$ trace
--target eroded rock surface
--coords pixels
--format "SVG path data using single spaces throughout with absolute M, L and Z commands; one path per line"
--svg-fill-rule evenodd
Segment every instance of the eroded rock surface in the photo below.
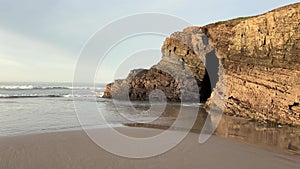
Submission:
M 188 85 L 192 79 L 195 79 L 199 89 L 199 93 L 203 101 L 212 94 L 206 105 L 210 105 L 214 99 L 220 99 L 225 100 L 225 112 L 231 115 L 254 119 L 260 121 L 296 125 L 300 125 L 300 108 L 299 104 L 300 100 L 300 29 L 300 18 L 299 14 L 300 8 L 300 3 L 296 3 L 269 12 L 258 16 L 242 18 L 212 24 L 202 27 L 191 27 L 187 28 L 181 32 L 176 32 L 166 39 L 162 48 L 162 60 L 156 65 L 149 70 L 143 70 L 136 76 L 132 78 L 133 72 L 126 80 L 117 80 L 112 84 L 108 84 L 104 97 L 112 97 L 112 93 L 121 93 L 122 89 L 121 85 L 128 84 L 130 99 L 137 100 L 147 100 L 151 90 L 156 89 L 160 89 L 165 92 L 168 100 L 179 101 L 181 92 L 188 91 L 195 94 L 194 84 Z M 223 68 L 219 70 L 219 75 L 225 75 L 219 77 L 216 86 L 212 83 L 214 90 L 211 94 L 211 88 L 205 65 L 208 59 L 212 59 L 213 56 L 217 56 Z M 216 102 L 216 106 L 222 106 L 220 105 Z M 181 89 L 186 86 L 185 90 Z M 181 78 L 185 80 L 177 80 Z
M 300 109 L 299 105 L 300 93 L 300 42 L 300 33 L 299 29 L 300 19 L 299 13 L 300 9 L 300 3 L 298 3 L 277 9 L 265 14 L 249 18 L 242 18 L 235 20 L 209 25 L 203 28 L 211 41 L 217 49 L 220 58 L 225 69 L 226 89 L 226 112 L 232 115 L 240 116 L 255 119 L 261 121 L 268 121 L 286 124 L 300 124 Z M 214 93 L 221 89 L 217 87 Z M 216 86 L 221 86 L 220 83 Z
M 208 43 L 208 39 L 205 34 L 200 31 L 198 26 L 193 28 L 189 28 L 181 32 L 176 32 L 166 39 L 162 47 L 162 59 L 159 63 L 155 65 L 149 70 L 140 69 L 131 71 L 127 78 L 120 80 L 116 80 L 114 83 L 108 84 L 103 96 L 107 98 L 138 100 L 149 100 L 149 96 L 151 92 L 157 89 L 164 93 L 168 101 L 205 101 L 210 96 L 211 88 L 208 76 L 205 67 L 205 56 L 212 53 L 215 55 L 215 49 Z

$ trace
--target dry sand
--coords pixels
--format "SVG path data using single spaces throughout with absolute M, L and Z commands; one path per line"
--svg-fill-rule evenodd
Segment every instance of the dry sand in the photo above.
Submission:
M 155 157 L 144 159 L 129 159 L 116 156 L 107 152 L 92 142 L 83 131 L 68 131 L 61 132 L 9 137 L 4 137 L 0 138 L 0 168 L 3 169 L 97 169 L 136 169 L 140 168 L 147 169 L 158 169 L 162 168 L 181 169 L 197 169 L 201 168 L 208 169 L 292 169 L 300 169 L 300 156 L 296 155 L 283 154 L 269 149 L 217 137 L 213 136 L 204 144 L 198 144 L 198 135 L 194 133 L 190 133 L 181 143 L 171 150 L 161 155 Z M 117 128 L 122 132 L 139 137 L 147 135 L 152 135 L 160 131 L 156 129 L 136 128 L 125 127 L 127 128 Z M 107 129 L 98 129 L 102 131 Z

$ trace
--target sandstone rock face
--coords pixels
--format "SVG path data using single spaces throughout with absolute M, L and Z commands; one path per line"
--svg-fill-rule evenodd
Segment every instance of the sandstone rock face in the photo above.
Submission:
M 202 28 L 216 48 L 225 70 L 226 88 L 226 112 L 232 115 L 240 116 L 254 119 L 262 121 L 268 121 L 285 124 L 300 125 L 300 109 L 299 105 L 300 91 L 300 42 L 300 29 L 299 31 L 300 18 L 299 14 L 300 8 L 300 2 L 289 6 L 283 7 L 262 15 L 245 19 L 243 18 L 223 23 L 209 25 Z M 217 87 L 214 92 L 218 92 L 219 88 Z M 216 85 L 221 87 L 220 83 Z
M 149 70 L 132 70 L 126 79 L 120 80 L 116 80 L 114 83 L 108 84 L 104 93 L 103 97 L 108 98 L 112 98 L 126 100 L 150 100 L 149 96 L 154 93 L 152 91 L 158 90 L 164 93 L 167 101 L 195 101 L 199 102 L 199 100 L 204 101 L 210 96 L 211 90 L 208 76 L 205 67 L 205 59 L 206 55 L 211 53 L 215 54 L 214 48 L 208 44 L 208 39 L 205 34 L 200 31 L 198 26 L 193 28 L 189 28 L 181 32 L 176 32 L 166 39 L 162 47 L 162 59 L 159 63 L 155 65 Z
M 157 69 L 151 68 L 150 70 L 146 70 L 142 69 L 132 70 L 126 79 L 121 80 L 117 80 L 112 83 L 107 85 L 106 90 L 103 97 L 110 98 L 126 100 L 148 100 L 151 92 L 156 89 L 160 90 L 164 92 L 167 99 L 170 100 L 176 101 L 180 100 L 180 93 L 178 88 L 178 84 L 172 76 L 167 73 Z M 163 99 L 162 97 L 157 99 Z
M 212 24 L 202 27 L 191 27 L 187 28 L 181 32 L 176 32 L 166 39 L 162 48 L 162 60 L 156 65 L 149 70 L 143 70 L 141 74 L 132 72 L 125 80 L 118 80 L 113 83 L 108 85 L 104 97 L 112 97 L 112 93 L 122 93 L 122 85 L 128 86 L 130 99 L 137 100 L 147 100 L 151 90 L 155 89 L 159 89 L 165 92 L 167 100 L 178 101 L 183 91 L 181 87 L 186 87 L 184 91 L 200 95 L 204 102 L 209 96 L 210 98 L 205 105 L 212 105 L 212 100 L 225 99 L 225 112 L 231 115 L 249 118 L 266 122 L 266 121 L 284 124 L 300 125 L 300 108 L 299 104 L 300 100 L 300 29 L 300 18 L 299 14 L 300 8 L 300 3 L 299 3 L 277 9 L 262 15 L 252 17 L 242 18 Z M 207 60 L 211 60 L 216 55 L 221 66 L 218 75 L 224 75 L 217 78 L 218 81 L 215 87 L 209 69 L 210 65 L 207 65 Z M 195 80 L 199 90 L 194 89 L 195 84 L 191 78 Z M 223 103 L 214 102 L 219 107 Z M 211 87 L 215 89 L 211 95 Z M 217 66 L 212 69 L 218 69 Z

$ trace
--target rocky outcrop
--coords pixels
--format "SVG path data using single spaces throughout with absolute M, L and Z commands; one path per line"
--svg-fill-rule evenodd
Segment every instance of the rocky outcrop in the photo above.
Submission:
M 151 99 L 149 96 L 161 98 L 157 96 L 154 96 L 152 91 L 156 91 L 158 90 L 164 93 L 167 101 L 199 101 L 199 94 L 200 96 L 200 101 L 206 101 L 211 92 L 211 87 L 205 67 L 205 59 L 206 55 L 215 55 L 215 51 L 213 47 L 208 44 L 208 40 L 205 34 L 200 31 L 198 27 L 193 28 L 189 28 L 182 32 L 176 32 L 171 35 L 171 37 L 166 39 L 162 47 L 162 60 L 157 64 L 148 70 L 140 69 L 131 71 L 127 78 L 120 80 L 116 80 L 114 83 L 108 84 L 104 93 L 103 97 L 127 100 L 147 100 Z
M 217 86 L 226 85 L 226 112 L 231 115 L 245 117 L 262 121 L 268 121 L 286 124 L 300 124 L 300 109 L 299 105 L 300 93 L 300 42 L 300 29 L 299 31 L 300 18 L 299 14 L 300 8 L 300 3 L 280 8 L 259 16 L 248 18 L 242 18 L 230 21 L 213 24 L 203 27 L 203 29 L 209 38 L 212 44 L 217 48 L 219 57 L 225 70 L 225 74 L 226 84 L 217 83 Z M 221 88 L 217 87 L 213 93 L 217 93 Z
M 157 89 L 162 91 L 165 95 L 168 100 L 179 101 L 180 99 L 179 85 L 171 75 L 163 71 L 159 70 L 155 68 L 151 68 L 150 70 L 140 69 L 132 70 L 126 79 L 120 80 L 116 80 L 114 83 L 108 84 L 104 93 L 103 97 L 109 98 L 114 97 L 112 98 L 126 100 L 128 99 L 133 100 L 148 100 L 151 92 Z M 163 98 L 159 98 L 160 96 L 156 99 L 165 99 Z
M 182 93 L 187 91 L 196 94 L 200 94 L 203 101 L 210 97 L 206 103 L 207 107 L 212 104 L 212 101 L 220 99 L 225 100 L 225 113 L 232 115 L 253 119 L 260 121 L 296 125 L 300 125 L 300 108 L 299 104 L 300 100 L 300 45 L 299 41 L 300 37 L 300 18 L 299 14 L 300 8 L 300 3 L 297 3 L 274 10 L 262 15 L 252 17 L 240 18 L 216 23 L 201 27 L 191 27 L 187 28 L 181 32 L 174 32 L 164 43 L 162 49 L 162 60 L 156 65 L 149 70 L 143 70 L 141 74 L 132 78 L 131 75 L 124 80 L 117 81 L 107 86 L 105 97 L 111 97 L 113 92 L 120 93 L 120 87 L 125 84 L 129 84 L 129 95 L 130 99 L 139 100 L 146 100 L 153 89 L 159 89 L 165 92 L 168 100 L 179 101 Z M 213 77 L 214 73 L 209 70 L 208 60 L 213 60 L 216 55 L 220 66 L 218 75 L 222 75 L 217 78 Z M 199 90 L 193 88 L 196 84 L 186 85 L 191 82 L 190 78 L 195 80 Z M 218 107 L 223 103 L 213 102 Z M 219 67 L 214 67 L 210 70 L 217 70 Z M 214 80 L 218 80 L 216 86 Z M 212 95 L 211 88 L 214 88 Z

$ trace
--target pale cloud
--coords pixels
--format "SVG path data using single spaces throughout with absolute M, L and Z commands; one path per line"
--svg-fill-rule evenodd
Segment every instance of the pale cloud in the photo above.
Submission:
M 77 0 L 17 0 L 13 1 L 9 0 L 0 0 L 0 81 L 72 81 L 73 72 L 80 50 L 91 35 L 107 24 L 115 20 L 138 13 L 151 12 L 170 14 L 186 20 L 194 25 L 203 25 L 214 22 L 242 16 L 254 15 L 262 13 L 281 6 L 297 2 L 297 0 L 274 1 L 232 0 L 223 1 L 215 0 L 206 1 L 192 0 L 157 0 L 147 1 L 133 0 L 129 1 L 115 0 L 106 1 L 102 0 L 89 0 L 85 1 Z M 107 67 L 102 75 L 104 81 L 108 81 L 107 74 L 112 74 L 113 68 Z M 110 65 L 120 60 L 124 52 L 120 50 L 117 58 L 112 61 L 108 61 Z
M 70 53 L 61 49 L 57 46 L 52 45 L 34 38 L 25 36 L 26 35 L 19 34 L 15 32 L 8 31 L 0 28 L 0 51 L 2 55 L 6 55 L 15 57 L 19 58 L 30 57 L 42 57 L 46 54 L 47 56 L 56 57 L 69 57 Z
M 67 79 L 63 81 L 70 81 L 72 74 L 75 61 L 74 59 L 70 59 L 72 54 L 71 53 L 60 48 L 39 40 L 28 37 L 24 35 L 2 29 L 0 29 L 0 81 L 6 81 L 12 77 L 14 77 L 20 81 L 24 81 L 24 73 L 33 75 L 25 79 L 29 79 L 32 81 L 38 80 L 33 78 L 32 77 L 36 77 L 40 78 L 40 81 L 49 81 L 45 79 L 59 80 Z M 67 73 L 69 77 L 61 77 L 61 75 L 66 75 Z
M 1 67 L 6 66 L 10 66 L 21 67 L 25 67 L 25 65 L 23 64 L 18 62 L 8 58 L 12 58 L 13 57 L 9 57 L 1 55 L 0 56 L 0 65 Z
M 189 4 L 190 4 L 190 2 L 185 0 L 153 0 L 151 1 L 141 1 L 139 2 L 141 7 L 143 7 L 142 11 L 150 11 L 165 12 L 172 13 L 183 7 L 184 7 Z

